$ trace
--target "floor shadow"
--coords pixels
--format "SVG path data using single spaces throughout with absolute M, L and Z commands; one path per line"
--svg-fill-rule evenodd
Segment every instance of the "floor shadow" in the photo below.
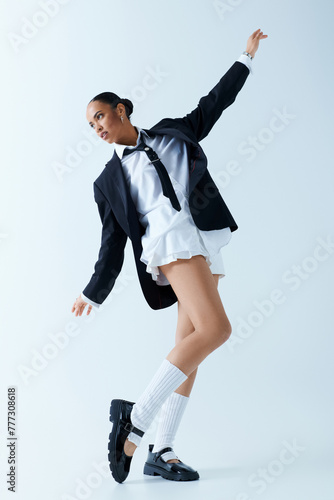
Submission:
M 250 472 L 250 468 L 246 466 L 226 467 L 221 467 L 201 468 L 199 471 L 201 481 L 202 480 L 222 479 L 225 478 L 242 478 Z

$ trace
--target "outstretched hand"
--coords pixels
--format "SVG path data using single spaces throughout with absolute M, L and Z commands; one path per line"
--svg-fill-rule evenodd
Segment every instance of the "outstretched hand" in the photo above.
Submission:
M 251 34 L 249 38 L 248 38 L 246 50 L 252 57 L 254 57 L 256 52 L 258 49 L 260 40 L 268 37 L 268 35 L 264 35 L 262 31 L 259 29 Z
M 75 316 L 81 316 L 87 304 L 87 302 L 86 302 L 79 296 L 74 303 L 71 312 L 75 312 Z M 89 315 L 92 309 L 92 307 L 90 304 L 87 310 L 87 315 Z

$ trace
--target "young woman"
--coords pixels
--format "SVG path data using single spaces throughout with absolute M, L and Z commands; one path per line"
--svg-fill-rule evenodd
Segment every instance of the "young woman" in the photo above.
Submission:
M 169 352 L 148 386 L 135 403 L 124 400 L 111 400 L 110 419 L 113 423 L 108 444 L 110 469 L 115 480 L 122 483 L 128 475 L 132 458 L 136 448 L 161 408 L 161 414 L 155 444 L 149 446 L 148 457 L 144 467 L 144 474 L 159 475 L 166 479 L 183 481 L 199 479 L 199 473 L 178 459 L 173 450 L 173 442 L 191 392 L 199 364 L 211 353 L 225 342 L 231 334 L 231 326 L 217 289 L 219 279 L 225 275 L 220 249 L 230 241 L 232 231 L 238 228 L 208 171 L 206 157 L 199 143 L 209 132 L 225 108 L 232 104 L 251 70 L 251 64 L 261 40 L 267 37 L 259 28 L 248 38 L 246 50 L 225 74 L 208 95 L 201 98 L 196 109 L 182 118 L 165 118 L 149 130 L 133 127 L 129 118 L 133 109 L 131 101 L 119 98 L 115 93 L 107 92 L 98 95 L 90 101 L 87 107 L 87 120 L 103 140 L 115 146 L 114 155 L 94 183 L 94 194 L 103 226 L 100 251 L 91 280 L 72 306 L 72 312 L 81 316 L 86 306 L 88 315 L 93 307 L 99 307 L 111 291 L 122 268 L 127 237 L 131 239 L 140 283 L 147 303 L 154 309 L 160 309 L 178 303 L 178 314 L 175 347 Z

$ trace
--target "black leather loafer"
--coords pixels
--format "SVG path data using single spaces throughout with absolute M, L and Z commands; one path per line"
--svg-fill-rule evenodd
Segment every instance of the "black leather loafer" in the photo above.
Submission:
M 108 451 L 109 466 L 113 477 L 117 482 L 122 483 L 127 478 L 130 468 L 132 457 L 125 454 L 124 451 L 124 443 L 130 432 L 138 434 L 141 438 L 144 434 L 144 432 L 133 426 L 130 419 L 132 408 L 135 403 L 123 400 L 116 399 L 111 401 L 110 412 L 110 416 L 109 420 L 113 423 L 112 430 L 109 436 Z
M 169 451 L 172 451 L 172 448 L 168 447 L 156 453 L 152 452 L 154 445 L 150 444 L 149 447 L 148 457 L 144 467 L 143 473 L 147 475 L 156 476 L 160 476 L 165 479 L 179 481 L 187 481 L 196 480 L 200 477 L 197 471 L 188 466 L 181 461 L 178 463 L 168 463 L 164 461 L 161 457 L 161 455 Z

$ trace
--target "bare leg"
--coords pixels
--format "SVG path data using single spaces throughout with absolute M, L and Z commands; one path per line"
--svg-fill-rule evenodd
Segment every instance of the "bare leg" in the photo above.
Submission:
M 220 346 L 228 339 L 231 333 L 231 326 L 224 309 L 217 287 L 216 282 L 203 255 L 197 255 L 189 259 L 180 259 L 160 267 L 172 286 L 178 298 L 194 327 L 194 331 L 178 342 L 166 358 L 184 373 L 189 376 L 208 355 Z M 137 446 L 126 440 L 124 450 L 127 455 L 132 456 Z
M 194 332 L 195 329 L 188 315 L 181 302 L 178 302 L 178 318 L 175 339 L 175 344 L 177 344 L 183 340 L 187 336 Z M 189 397 L 197 374 L 197 367 L 189 376 L 187 380 L 175 391 L 179 394 Z M 219 274 L 213 274 L 214 279 L 217 287 L 219 282 Z
M 193 333 L 195 329 L 186 312 L 184 308 L 180 302 L 178 302 L 178 319 L 175 340 L 176 345 L 184 339 L 184 338 Z M 187 380 L 174 392 L 189 397 L 197 374 L 197 367 L 189 376 Z M 213 274 L 217 288 L 219 281 L 219 274 Z M 176 463 L 181 461 L 175 459 L 171 459 L 166 462 L 171 463 Z
M 215 280 L 205 259 L 202 255 L 197 255 L 189 259 L 181 259 L 162 266 L 162 270 L 169 281 L 195 329 L 192 333 L 181 340 L 168 355 L 167 359 L 184 373 L 189 376 L 206 357 L 225 342 L 231 334 L 231 326 L 224 309 Z

